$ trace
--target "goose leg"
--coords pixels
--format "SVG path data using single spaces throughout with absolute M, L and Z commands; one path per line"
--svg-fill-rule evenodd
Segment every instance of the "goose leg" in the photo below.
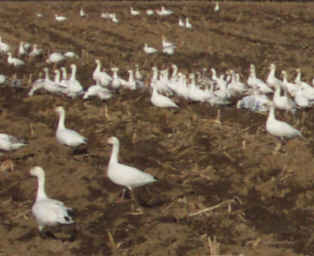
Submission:
M 139 203 L 133 190 L 129 191 L 131 192 L 132 201 L 131 208 L 132 212 L 130 213 L 133 215 L 142 215 L 144 213 L 142 208 L 141 208 Z

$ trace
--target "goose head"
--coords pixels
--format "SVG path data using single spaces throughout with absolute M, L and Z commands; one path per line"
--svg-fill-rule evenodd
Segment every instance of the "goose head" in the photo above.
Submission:
M 31 167 L 30 174 L 31 175 L 36 177 L 40 177 L 44 176 L 44 171 L 42 167 L 36 166 L 32 168 Z
M 277 66 L 273 63 L 270 64 L 270 69 L 271 71 L 275 71 L 276 67 Z
M 61 114 L 65 112 L 64 108 L 61 106 L 59 106 L 55 108 L 55 112 L 59 114 Z
M 107 142 L 108 142 L 108 144 L 114 145 L 119 143 L 119 142 L 118 138 L 117 138 L 113 136 L 109 138 Z

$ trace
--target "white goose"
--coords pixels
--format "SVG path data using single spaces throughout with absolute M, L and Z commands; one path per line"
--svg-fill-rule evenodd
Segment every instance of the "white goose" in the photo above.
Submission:
M 77 67 L 75 64 L 71 64 L 70 66 L 72 71 L 71 74 L 71 76 L 67 83 L 67 87 L 64 93 L 70 97 L 74 98 L 83 94 L 84 93 L 83 88 L 79 81 L 76 78 Z
M 130 13 L 132 16 L 136 16 L 140 15 L 140 11 L 138 10 L 136 10 L 132 7 L 130 7 Z
M 95 96 L 101 99 L 102 100 L 106 100 L 111 98 L 112 96 L 112 95 L 111 91 L 106 88 L 105 88 L 100 85 L 99 86 L 99 82 L 96 82 L 96 85 L 94 85 L 90 86 L 86 92 L 84 94 L 83 99 L 88 99 L 90 97 Z
M 270 134 L 283 140 L 283 139 L 288 138 L 288 139 L 293 138 L 299 136 L 299 137 L 303 137 L 301 133 L 301 132 L 294 128 L 292 126 L 285 122 L 277 120 L 275 116 L 275 105 L 273 104 L 272 103 L 270 109 L 266 123 L 266 129 Z
M 84 137 L 75 131 L 71 129 L 66 128 L 65 125 L 65 111 L 63 107 L 59 106 L 60 107 L 56 107 L 55 111 L 59 114 L 59 118 L 58 125 L 56 132 L 56 137 L 58 142 L 65 145 L 72 147 L 76 147 L 82 144 L 86 144 L 88 139 Z
M 254 89 L 257 87 L 262 93 L 272 93 L 273 91 L 272 89 L 268 87 L 266 83 L 264 83 L 260 78 L 259 80 L 256 76 L 256 71 L 255 66 L 256 65 L 252 64 L 250 66 L 250 74 L 248 79 L 246 83 Z
M 42 232 L 45 226 L 54 226 L 60 224 L 71 224 L 75 222 L 70 215 L 71 208 L 65 206 L 64 203 L 58 200 L 52 199 L 48 197 L 45 191 L 45 173 L 42 167 L 37 166 L 30 169 L 30 175 L 37 177 L 38 183 L 38 187 L 37 191 L 36 200 L 32 207 L 32 213 L 36 219 L 38 226 L 40 232 Z
M 0 52 L 5 53 L 9 52 L 10 50 L 10 46 L 6 43 L 2 41 L 2 37 L 0 37 Z
M 20 56 L 25 56 L 26 54 L 26 50 L 24 46 L 24 42 L 22 40 L 19 45 L 18 54 Z
M 157 181 L 157 179 L 151 175 L 133 167 L 123 164 L 119 163 L 118 158 L 119 152 L 119 148 L 120 144 L 118 138 L 114 137 L 110 137 L 108 140 L 108 143 L 113 145 L 112 151 L 107 171 L 107 175 L 112 182 L 118 185 L 128 188 L 131 192 L 133 188 L 134 188 L 146 185 Z
M 43 51 L 42 49 L 39 49 L 37 44 L 34 44 L 33 47 L 32 51 L 29 53 L 30 58 L 31 57 L 35 57 L 41 55 Z
M 270 63 L 270 71 L 267 77 L 267 80 L 266 81 L 269 86 L 276 89 L 277 87 L 278 86 L 283 87 L 283 85 L 282 81 L 275 77 L 276 67 L 276 65 L 272 63 L 271 65 Z
M 168 97 L 158 93 L 156 86 L 153 86 L 153 90 L 151 98 L 151 103 L 155 106 L 163 108 L 171 107 L 178 108 L 178 105 L 169 98 Z
M 143 49 L 146 54 L 152 54 L 158 52 L 158 50 L 152 47 L 148 46 L 147 42 L 146 44 L 145 42 L 144 47 Z
M 61 22 L 65 21 L 66 19 L 67 21 L 67 17 L 63 16 L 62 16 L 55 14 L 55 17 L 56 21 Z
M 105 72 L 101 71 L 101 61 L 98 59 L 95 60 L 96 64 L 96 68 L 93 73 L 93 78 L 96 82 L 98 81 L 101 86 L 108 86 L 112 80 L 111 76 L 109 75 Z
M 83 8 L 81 8 L 80 11 L 80 16 L 82 17 L 86 17 L 86 14 Z
M 168 9 L 167 9 L 163 6 L 162 5 L 160 10 L 156 10 L 156 13 L 160 16 L 168 16 L 172 14 L 173 12 L 172 10 Z
M 146 11 L 146 15 L 150 16 L 154 15 L 154 10 L 150 9 L 149 9 L 147 10 Z
M 11 52 L 8 52 L 8 60 L 7 58 L 8 64 L 12 65 L 16 67 L 23 66 L 25 64 L 23 60 L 13 57 L 12 56 Z
M 26 145 L 26 143 L 24 140 L 14 137 L 14 136 L 2 133 L 0 133 L 0 150 L 9 151 L 15 150 L 20 148 Z
M 52 53 L 51 53 L 46 61 L 48 63 L 57 63 L 62 61 L 66 58 L 65 57 L 62 53 L 56 52 Z
M 192 24 L 190 22 L 188 17 L 186 17 L 185 22 L 185 28 L 190 29 L 192 29 Z

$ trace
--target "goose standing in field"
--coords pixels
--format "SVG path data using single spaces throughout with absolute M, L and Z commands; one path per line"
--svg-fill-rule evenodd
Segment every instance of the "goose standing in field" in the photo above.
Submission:
M 0 52 L 3 53 L 8 53 L 10 50 L 10 46 L 6 43 L 2 41 L 2 37 L 0 37 Z
M 86 17 L 87 16 L 83 8 L 81 8 L 80 11 L 80 16 L 82 17 Z
M 163 6 L 162 5 L 160 10 L 156 10 L 156 13 L 160 16 L 168 16 L 174 13 L 173 12 L 173 11 L 169 9 L 167 9 Z
M 178 105 L 174 102 L 168 97 L 158 93 L 156 86 L 153 86 L 153 90 L 151 98 L 151 103 L 155 106 L 163 108 L 174 107 L 174 108 L 178 108 Z
M 70 66 L 72 71 L 70 79 L 68 79 L 67 86 L 67 87 L 64 92 L 64 93 L 70 97 L 74 98 L 83 94 L 84 92 L 83 88 L 79 81 L 76 78 L 77 67 L 75 64 L 71 64 Z
M 35 44 L 34 43 L 32 51 L 29 53 L 29 57 L 35 57 L 41 55 L 43 52 L 43 50 L 38 48 L 38 46 L 39 45 Z
M 119 21 L 115 13 L 114 12 L 111 16 L 111 18 L 112 22 L 118 24 L 119 22 Z
M 45 173 L 42 167 L 37 166 L 30 169 L 30 175 L 37 177 L 38 183 L 37 193 L 35 202 L 32 207 L 32 213 L 36 219 L 38 226 L 40 232 L 42 232 L 45 226 L 55 226 L 59 224 L 71 224 L 75 223 L 73 219 L 70 215 L 72 208 L 66 207 L 63 202 L 48 197 L 45 191 Z
M 96 64 L 96 67 L 93 73 L 93 78 L 96 82 L 98 81 L 101 86 L 107 86 L 111 83 L 112 79 L 110 75 L 109 75 L 105 72 L 101 71 L 101 61 L 98 59 L 95 60 Z
M 127 188 L 132 192 L 134 188 L 146 185 L 158 181 L 155 177 L 136 168 L 123 164 L 119 163 L 118 157 L 119 155 L 119 150 L 120 144 L 118 138 L 114 137 L 110 137 L 107 142 L 113 146 L 112 151 L 107 170 L 107 175 L 110 180 L 114 183 L 118 185 L 123 186 Z
M 61 22 L 65 21 L 66 19 L 67 21 L 67 17 L 63 16 L 62 16 L 55 14 L 55 17 L 56 21 Z
M 23 60 L 13 57 L 12 56 L 11 52 L 8 52 L 8 60 L 7 58 L 8 64 L 12 65 L 16 67 L 23 66 L 25 64 Z
M 25 56 L 27 54 L 26 50 L 24 46 L 24 42 L 22 40 L 19 45 L 18 54 L 20 57 Z
M 279 86 L 283 88 L 283 85 L 282 81 L 275 77 L 276 67 L 276 65 L 272 63 L 271 65 L 270 63 L 270 71 L 267 77 L 266 81 L 269 86 L 275 89 L 276 89 L 278 85 Z
M 218 0 L 217 2 L 216 0 L 214 8 L 214 12 L 219 12 L 220 8 Z
M 64 56 L 68 58 L 79 58 L 79 56 L 75 53 L 71 51 L 68 51 L 64 53 Z
M 149 9 L 147 10 L 146 11 L 146 15 L 150 16 L 154 15 L 154 10 L 150 9 Z
M 250 67 L 250 73 L 247 82 L 247 84 L 253 88 L 254 90 L 256 87 L 258 88 L 260 92 L 264 93 L 266 94 L 271 93 L 274 91 L 269 87 L 268 87 L 266 83 L 265 83 L 260 79 L 256 77 L 256 72 L 255 65 L 251 64 Z
M 90 86 L 84 94 L 83 99 L 88 99 L 90 97 L 95 96 L 101 99 L 102 100 L 106 100 L 112 98 L 112 94 L 110 90 L 101 86 L 98 81 L 97 83 L 96 81 L 96 85 L 94 85 Z
M 20 148 L 26 145 L 26 142 L 23 140 L 8 134 L 0 133 L 0 150 L 9 151 L 15 150 Z
M 294 128 L 292 126 L 285 122 L 277 120 L 275 116 L 275 107 L 274 103 L 271 103 L 271 104 L 268 116 L 266 123 L 266 128 L 267 132 L 276 137 L 282 140 L 286 139 L 290 139 L 296 137 L 303 137 L 301 133 L 301 132 Z M 281 144 L 280 144 L 278 149 L 278 144 L 275 151 L 279 150 L 281 146 Z
M 183 20 L 181 19 L 183 18 L 179 18 L 178 23 L 179 27 L 185 27 L 185 24 Z
M 56 52 L 52 53 L 51 53 L 46 61 L 48 63 L 57 63 L 62 61 L 66 58 L 65 57 L 62 53 Z
M 146 54 L 152 54 L 158 52 L 158 50 L 152 47 L 148 46 L 147 42 L 146 44 L 145 42 L 144 47 L 143 49 Z
M 65 145 L 72 147 L 76 147 L 82 144 L 86 144 L 88 139 L 84 137 L 75 131 L 71 129 L 66 128 L 65 125 L 65 111 L 63 107 L 59 106 L 60 107 L 56 107 L 55 111 L 59 114 L 59 118 L 58 125 L 56 132 L 56 137 L 58 142 Z
M 192 24 L 190 22 L 188 17 L 186 17 L 185 22 L 185 28 L 190 29 L 192 29 Z
M 132 7 L 130 7 L 130 13 L 132 16 L 136 16 L 140 15 L 140 11 L 136 10 Z

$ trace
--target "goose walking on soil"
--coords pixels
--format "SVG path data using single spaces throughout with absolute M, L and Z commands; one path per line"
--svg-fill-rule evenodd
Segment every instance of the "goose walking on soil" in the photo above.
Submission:
M 8 52 L 8 60 L 7 58 L 8 64 L 12 65 L 16 67 L 23 66 L 25 64 L 23 60 L 13 57 L 12 56 L 11 52 Z
M 132 192 L 133 189 L 137 187 L 143 186 L 147 184 L 153 183 L 157 181 L 155 177 L 136 168 L 123 164 L 119 163 L 118 159 L 119 151 L 120 144 L 118 138 L 114 137 L 110 137 L 107 142 L 113 146 L 111 155 L 107 171 L 107 175 L 112 182 L 118 185 L 123 186 L 127 188 Z
M 9 151 L 15 150 L 20 148 L 26 145 L 26 143 L 24 140 L 14 137 L 14 136 L 2 133 L 0 133 L 0 150 Z
M 76 147 L 82 144 L 86 144 L 88 139 L 84 137 L 77 132 L 71 129 L 66 128 L 65 125 L 65 111 L 63 107 L 59 106 L 60 107 L 56 107 L 55 111 L 59 114 L 59 119 L 56 134 L 57 141 L 62 144 L 72 147 Z
M 52 199 L 48 197 L 45 191 L 45 173 L 42 167 L 36 166 L 31 169 L 30 172 L 31 175 L 37 177 L 38 182 L 38 186 L 36 198 L 35 202 L 32 207 L 32 213 L 36 219 L 38 226 L 40 232 L 42 232 L 45 226 L 54 226 L 60 224 L 71 224 L 75 222 L 70 215 L 72 209 L 64 205 L 64 203 L 58 200 Z
M 267 132 L 276 137 L 282 140 L 286 139 L 290 139 L 296 137 L 303 137 L 300 131 L 296 129 L 287 123 L 276 119 L 275 114 L 275 108 L 274 103 L 271 103 L 270 109 L 266 123 L 266 128 Z M 279 149 L 277 144 L 276 151 L 280 150 L 281 144 L 279 144 Z

